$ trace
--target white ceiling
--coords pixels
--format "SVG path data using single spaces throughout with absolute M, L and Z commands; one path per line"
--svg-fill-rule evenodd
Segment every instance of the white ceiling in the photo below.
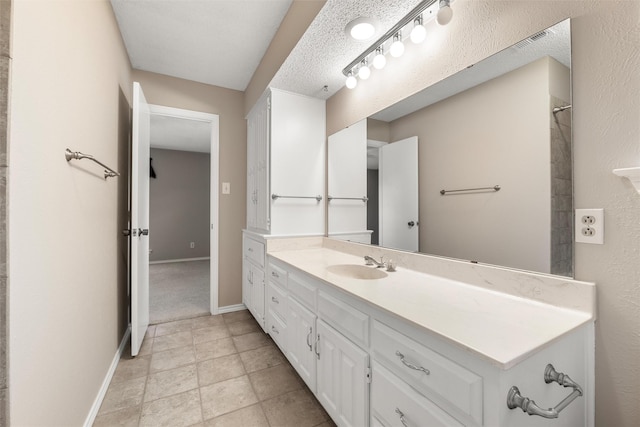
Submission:
M 242 91 L 246 88 L 288 9 L 293 0 L 110 0 L 133 68 Z

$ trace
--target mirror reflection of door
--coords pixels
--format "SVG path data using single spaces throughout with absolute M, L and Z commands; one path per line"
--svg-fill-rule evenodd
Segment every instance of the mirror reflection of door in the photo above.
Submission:
M 379 215 L 380 245 L 385 247 L 417 252 L 419 239 L 418 208 L 418 137 L 415 136 L 384 145 L 379 150 Z

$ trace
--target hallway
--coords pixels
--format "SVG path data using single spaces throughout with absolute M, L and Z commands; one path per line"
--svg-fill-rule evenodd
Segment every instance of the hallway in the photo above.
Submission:
M 204 316 L 150 326 L 139 356 L 131 358 L 128 346 L 119 363 L 95 422 L 93 426 L 250 426 L 254 427 L 307 426 L 329 427 L 335 425 L 268 335 L 263 332 L 247 310 L 214 316 Z

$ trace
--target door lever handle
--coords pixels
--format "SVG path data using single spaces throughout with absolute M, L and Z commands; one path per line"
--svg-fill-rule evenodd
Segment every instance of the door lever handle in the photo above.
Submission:
M 123 229 L 125 230 L 122 230 L 122 235 L 125 236 L 130 236 L 131 234 L 131 230 L 127 229 Z

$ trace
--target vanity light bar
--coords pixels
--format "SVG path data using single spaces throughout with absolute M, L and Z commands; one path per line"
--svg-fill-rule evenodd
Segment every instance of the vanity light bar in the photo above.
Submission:
M 423 0 L 413 9 L 361 54 L 342 70 L 343 76 L 349 77 L 357 75 L 358 68 L 363 62 L 368 60 L 368 57 L 379 49 L 383 54 L 386 50 L 384 48 L 385 43 L 396 36 L 402 41 L 402 37 L 398 36 L 401 34 L 404 27 L 411 23 L 423 26 L 428 22 L 438 15 L 438 21 L 444 25 L 450 21 L 452 13 L 450 7 L 450 3 L 455 0 Z M 425 11 L 435 5 L 438 2 L 438 12 L 434 13 L 435 7 L 426 14 Z M 351 88 L 356 87 L 352 83 L 348 85 Z M 444 19 L 440 19 L 441 14 Z

